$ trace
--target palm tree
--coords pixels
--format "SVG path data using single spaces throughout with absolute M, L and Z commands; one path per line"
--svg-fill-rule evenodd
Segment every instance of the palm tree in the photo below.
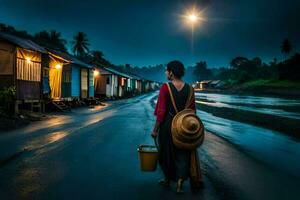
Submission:
M 52 49 L 59 50 L 66 52 L 67 50 L 65 46 L 67 41 L 62 38 L 61 37 L 61 33 L 56 31 L 57 30 L 45 31 L 46 30 L 39 32 L 35 34 L 34 38 L 35 42 L 39 43 L 41 45 Z
M 104 66 L 111 65 L 111 63 L 107 60 L 104 58 L 104 56 L 103 52 L 98 50 L 95 50 L 91 52 L 89 56 L 90 57 L 89 62 L 91 64 L 101 65 Z
M 57 30 L 51 30 L 50 33 L 50 41 L 52 41 L 54 43 L 60 43 L 65 44 L 66 42 L 65 40 L 61 38 L 61 33 L 56 31 Z
M 92 55 L 96 61 L 101 61 L 103 59 L 104 55 L 102 51 L 96 50 L 94 51 L 92 51 Z
M 66 40 L 62 39 L 61 37 L 61 33 L 56 31 L 57 30 L 51 30 L 50 33 L 50 43 L 53 44 L 54 47 L 55 45 L 56 49 L 66 51 L 65 44 L 66 44 Z
M 79 57 L 83 57 L 84 56 L 89 52 L 89 47 L 88 49 L 89 43 L 86 34 L 82 32 L 78 32 L 73 38 L 73 48 L 72 50 L 75 56 Z
M 287 39 L 285 39 L 282 44 L 281 47 L 281 51 L 285 56 L 286 54 L 286 58 L 288 56 L 292 49 L 292 46 L 289 40 Z

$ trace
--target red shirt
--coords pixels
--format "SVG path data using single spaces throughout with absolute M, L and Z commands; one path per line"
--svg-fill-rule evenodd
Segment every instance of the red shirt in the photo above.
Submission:
M 165 83 L 161 86 L 157 102 L 154 113 L 154 116 L 155 114 L 157 118 L 157 122 L 161 122 L 164 121 L 165 116 L 167 111 L 166 104 L 166 100 L 169 95 L 168 87 L 166 83 Z M 195 105 L 195 98 L 194 91 L 192 95 L 191 104 L 187 107 L 191 109 L 196 110 Z

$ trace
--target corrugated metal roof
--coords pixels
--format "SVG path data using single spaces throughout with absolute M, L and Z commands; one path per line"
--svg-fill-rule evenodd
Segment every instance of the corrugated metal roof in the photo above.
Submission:
M 0 38 L 1 38 L 10 42 L 22 48 L 29 50 L 36 51 L 42 53 L 47 53 L 46 49 L 43 47 L 37 44 L 30 40 L 21 38 L 16 36 L 11 35 L 6 33 L 0 32 Z
M 145 80 L 147 79 L 141 77 L 137 75 L 131 74 L 127 74 L 116 70 L 109 67 L 102 67 L 108 71 L 110 71 L 110 72 L 124 77 L 138 80 L 143 80 L 148 81 L 150 80 Z
M 137 80 L 142 80 L 142 78 L 136 75 L 131 74 L 132 77 Z
M 220 82 L 220 80 L 213 80 L 215 81 L 211 81 L 210 84 L 219 84 Z
M 97 70 L 99 70 L 100 74 L 107 75 L 113 74 L 112 73 L 102 68 L 97 67 Z
M 93 66 L 86 63 L 80 60 L 73 56 L 71 56 L 72 60 L 72 63 L 82 66 L 88 68 L 92 69 L 93 67 Z
M 129 75 L 118 71 L 108 67 L 103 67 L 104 69 L 114 74 L 116 74 L 127 78 L 131 78 L 132 80 L 133 77 Z
M 199 82 L 203 84 L 204 83 L 205 84 L 206 83 L 210 83 L 212 81 L 210 80 L 207 80 Z

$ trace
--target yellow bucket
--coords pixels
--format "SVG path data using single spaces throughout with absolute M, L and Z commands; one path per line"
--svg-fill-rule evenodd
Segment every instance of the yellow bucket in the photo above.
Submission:
M 142 171 L 155 171 L 157 167 L 158 154 L 158 150 L 157 150 L 156 146 L 150 145 L 140 145 L 138 149 L 139 156 L 140 162 L 140 166 Z

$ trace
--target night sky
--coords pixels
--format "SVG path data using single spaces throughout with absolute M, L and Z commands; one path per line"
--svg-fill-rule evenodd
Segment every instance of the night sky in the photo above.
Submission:
M 122 64 L 129 63 L 134 66 L 144 66 L 158 64 L 164 64 L 173 59 L 180 59 L 187 65 L 191 65 L 197 61 L 204 60 L 208 62 L 209 67 L 215 67 L 228 66 L 231 59 L 237 56 L 245 56 L 250 58 L 258 56 L 267 62 L 275 57 L 282 59 L 280 45 L 285 38 L 289 38 L 294 48 L 294 52 L 300 50 L 300 1 L 296 0 L 206 0 L 200 1 L 156 0 L 108 0 L 104 1 L 98 0 L 25 0 L 0 0 L 0 22 L 13 26 L 17 29 L 26 30 L 31 34 L 43 30 L 49 30 L 54 29 L 62 33 L 63 37 L 69 41 L 76 32 L 81 31 L 87 33 L 92 49 L 102 50 L 106 58 L 115 64 Z M 186 9 L 192 6 L 196 2 L 205 19 L 195 32 L 193 51 L 191 47 L 191 31 L 182 25 L 180 15 L 184 13 Z

